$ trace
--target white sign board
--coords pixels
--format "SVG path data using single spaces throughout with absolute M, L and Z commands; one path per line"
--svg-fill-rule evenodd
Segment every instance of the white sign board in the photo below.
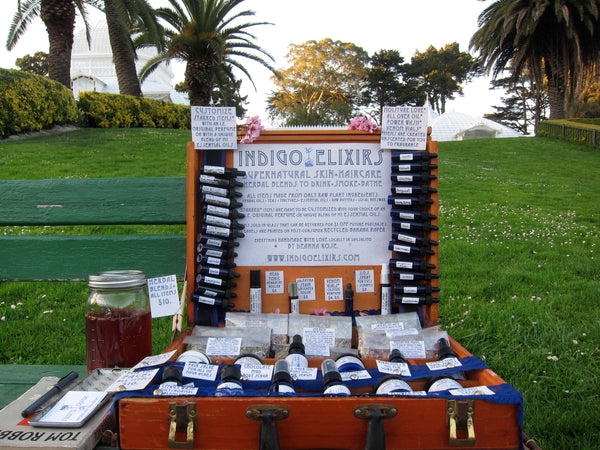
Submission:
M 191 106 L 191 120 L 192 140 L 196 149 L 208 150 L 237 149 L 237 129 L 236 122 L 235 107 L 220 107 L 198 106 Z
M 390 258 L 387 249 L 390 238 L 391 220 L 387 201 L 391 188 L 391 155 L 377 143 L 356 143 L 274 144 L 242 144 L 234 154 L 234 166 L 246 172 L 241 189 L 243 206 L 239 211 L 246 215 L 243 221 L 245 237 L 239 240 L 238 256 L 235 263 L 239 266 L 328 266 L 382 265 Z
M 427 134 L 428 111 L 427 107 L 409 107 L 399 106 L 397 107 L 384 107 L 383 111 L 381 141 L 381 147 L 387 149 L 410 150 L 426 150 Z

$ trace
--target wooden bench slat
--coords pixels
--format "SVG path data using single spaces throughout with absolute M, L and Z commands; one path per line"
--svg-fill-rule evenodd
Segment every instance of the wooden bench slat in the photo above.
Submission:
M 186 261 L 186 235 L 100 235 L 78 236 L 49 236 L 0 236 L 0 280 L 11 281 L 46 281 L 51 280 L 62 281 L 87 280 L 89 274 L 105 270 L 138 269 L 146 273 L 148 277 L 176 274 L 179 279 L 183 279 Z
M 152 177 L 146 178 L 61 179 L 43 180 L 0 180 L 0 225 L 30 225 L 113 224 L 185 224 L 186 210 L 186 177 Z

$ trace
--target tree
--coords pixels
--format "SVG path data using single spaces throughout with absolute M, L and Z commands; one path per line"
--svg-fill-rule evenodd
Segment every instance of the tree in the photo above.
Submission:
M 469 53 L 460 51 L 458 43 L 454 42 L 445 46 L 439 50 L 431 46 L 424 52 L 416 52 L 407 68 L 407 77 L 417 80 L 427 95 L 431 107 L 442 115 L 445 111 L 446 102 L 455 98 L 454 94 L 462 95 L 462 84 L 481 74 L 481 67 L 479 61 L 473 58 Z
M 153 9 L 146 0 L 104 0 L 104 6 L 111 49 L 120 93 L 125 95 L 142 96 L 142 91 L 135 63 L 136 55 L 131 33 L 143 28 L 149 39 L 158 40 L 160 27 L 158 23 Z
M 236 81 L 233 70 L 238 69 L 252 82 L 250 74 L 238 58 L 257 62 L 274 72 L 270 64 L 264 57 L 272 60 L 268 53 L 254 42 L 255 38 L 249 31 L 252 27 L 267 24 L 263 22 L 253 22 L 237 23 L 242 18 L 253 16 L 254 12 L 248 10 L 233 12 L 245 0 L 168 0 L 172 8 L 158 8 L 155 12 L 158 17 L 166 22 L 167 26 L 164 30 L 165 43 L 156 43 L 159 54 L 150 59 L 140 72 L 140 79 L 144 79 L 163 62 L 170 62 L 173 58 L 186 62 L 185 75 L 185 82 L 189 90 L 191 106 L 210 105 L 215 87 L 226 86 Z M 143 33 L 138 40 L 139 45 L 149 45 L 152 40 L 148 38 L 147 33 Z
M 366 85 L 361 100 L 361 104 L 369 108 L 374 108 L 370 114 L 378 117 L 381 124 L 384 106 L 416 105 L 423 105 L 426 99 L 426 95 L 417 85 L 415 80 L 404 81 L 406 70 L 404 59 L 397 50 L 381 50 L 371 56 L 366 72 Z
M 40 51 L 41 52 L 36 52 L 33 56 L 29 55 L 26 55 L 21 58 L 16 58 L 15 65 L 21 70 L 27 72 L 44 76 L 48 76 L 48 54 Z
M 503 106 L 493 106 L 495 113 L 486 115 L 486 117 L 518 131 L 523 134 L 529 134 L 533 126 L 533 133 L 536 133 L 540 121 L 546 119 L 546 112 L 548 108 L 548 104 L 546 91 L 543 86 L 537 86 L 529 72 L 525 71 L 521 75 L 516 81 L 511 76 L 500 79 L 493 80 L 492 85 L 496 88 L 502 88 L 507 93 L 506 97 L 502 98 Z
M 562 0 L 544 1 L 498 0 L 485 9 L 479 16 L 479 29 L 471 38 L 470 47 L 478 51 L 488 71 L 498 76 L 505 68 L 509 68 L 516 79 L 525 66 L 529 67 L 538 86 L 545 75 L 547 80 L 550 108 L 550 119 L 562 119 L 568 115 L 568 107 L 577 89 L 583 67 L 596 61 L 600 56 L 600 0 Z
M 13 18 L 6 43 L 6 47 L 10 52 L 26 31 L 30 22 L 40 16 L 46 27 L 49 39 L 48 72 L 49 78 L 61 83 L 70 89 L 71 85 L 70 75 L 71 57 L 76 11 L 77 9 L 81 15 L 88 30 L 87 16 L 83 5 L 89 4 L 96 6 L 99 0 L 25 0 L 19 2 L 18 9 Z
M 360 104 L 360 94 L 365 84 L 365 68 L 369 55 L 361 48 L 351 43 L 324 39 L 319 42 L 312 40 L 299 45 L 291 45 L 290 50 L 286 56 L 289 67 L 279 71 L 279 77 L 274 77 L 274 82 L 278 89 L 271 93 L 268 103 L 269 114 L 274 119 L 282 119 L 286 125 L 346 125 Z

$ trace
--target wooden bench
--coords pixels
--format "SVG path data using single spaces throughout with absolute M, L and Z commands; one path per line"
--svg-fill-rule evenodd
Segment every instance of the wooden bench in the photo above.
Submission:
M 43 180 L 0 180 L 0 226 L 92 225 L 101 227 L 107 225 L 182 225 L 186 223 L 186 177 L 166 178 L 147 178 L 59 179 Z M 87 280 L 89 274 L 105 270 L 138 269 L 146 273 L 148 277 L 176 274 L 179 280 L 184 280 L 186 260 L 186 241 L 185 228 L 181 228 L 181 234 L 117 234 L 61 235 L 4 235 L 0 231 L 0 281 L 76 281 Z

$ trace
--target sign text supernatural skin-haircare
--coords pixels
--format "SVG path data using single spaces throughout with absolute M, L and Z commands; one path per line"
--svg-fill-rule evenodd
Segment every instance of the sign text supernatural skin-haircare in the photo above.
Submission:
M 274 266 L 365 265 L 386 263 L 388 257 L 387 248 L 391 226 L 387 197 L 391 188 L 390 172 L 391 162 L 390 152 L 380 148 L 378 144 L 350 143 L 297 144 L 265 144 L 240 145 L 234 155 L 234 167 L 246 172 L 241 190 L 244 205 L 240 211 L 246 215 L 243 220 L 245 237 L 241 239 L 236 263 L 241 266 Z

